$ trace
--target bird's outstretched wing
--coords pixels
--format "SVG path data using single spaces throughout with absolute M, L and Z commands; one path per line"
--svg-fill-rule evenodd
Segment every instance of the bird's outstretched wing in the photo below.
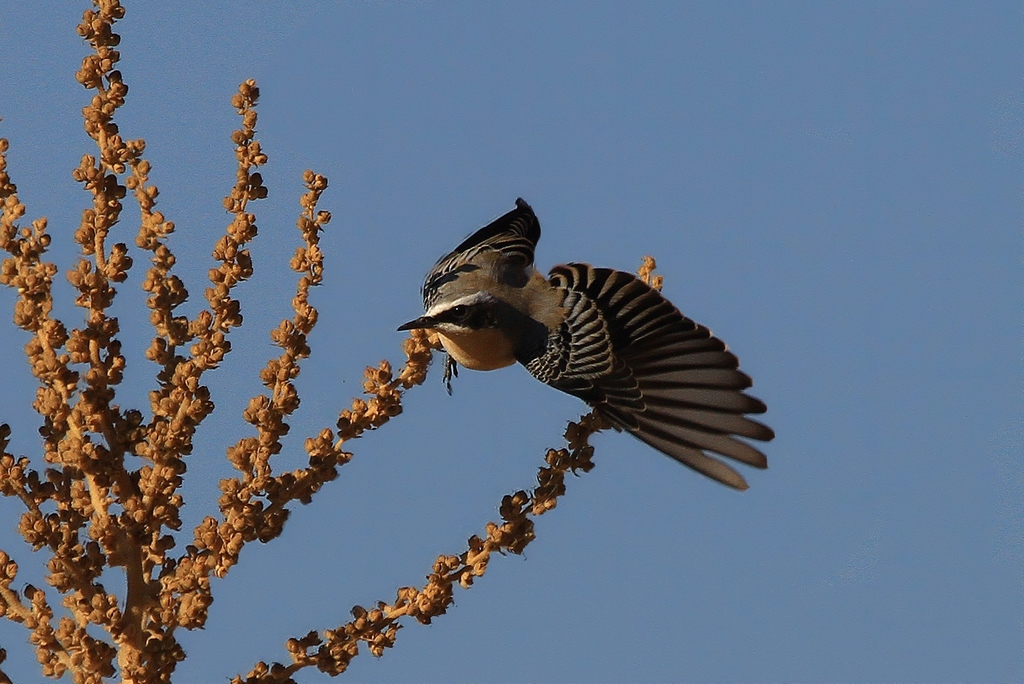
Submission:
M 504 265 L 509 269 L 521 273 L 533 264 L 535 247 L 540 237 L 540 224 L 530 205 L 518 197 L 515 208 L 469 236 L 451 252 L 439 259 L 426 278 L 423 288 L 424 308 L 429 309 L 435 302 L 443 286 L 459 277 L 465 271 L 478 269 L 479 265 L 473 263 L 475 258 L 486 251 L 499 254 Z
M 657 292 L 631 274 L 582 264 L 557 265 L 550 273 L 550 283 L 564 293 L 565 321 L 550 336 L 545 352 L 525 365 L 542 382 L 585 400 L 615 426 L 628 431 L 655 448 L 699 472 L 738 489 L 747 489 L 745 481 L 735 470 L 706 452 L 716 453 L 759 468 L 767 467 L 766 456 L 736 436 L 766 441 L 775 437 L 772 429 L 743 415 L 765 412 L 764 403 L 741 392 L 752 384 L 749 376 L 738 370 L 739 361 L 709 329 L 692 321 Z

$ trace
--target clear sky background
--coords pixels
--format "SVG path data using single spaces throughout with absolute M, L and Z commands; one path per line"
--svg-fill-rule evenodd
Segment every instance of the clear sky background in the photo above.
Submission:
M 289 269 L 303 168 L 329 176 L 326 283 L 313 294 L 321 315 L 298 386 L 303 402 L 278 467 L 290 470 L 303 462 L 302 439 L 328 425 L 360 389 L 362 368 L 383 358 L 401 361 L 399 324 L 419 314 L 421 278 L 437 257 L 524 196 L 542 220 L 538 267 L 576 260 L 633 271 L 645 253 L 656 256 L 669 299 L 728 342 L 752 378 L 778 439 L 768 445 L 769 471 L 744 470 L 752 489 L 741 494 L 704 479 L 625 434 L 600 435 L 593 472 L 572 480 L 557 509 L 537 520 L 537 538 L 522 557 L 495 557 L 486 576 L 431 627 L 410 623 L 382 659 L 361 654 L 346 676 L 354 682 L 646 682 L 1017 682 L 1024 679 L 1024 524 L 1021 183 L 1024 142 L 1021 9 L 1018 2 L 700 3 L 179 3 L 132 3 L 119 29 L 129 100 L 118 120 L 126 137 L 145 137 L 163 212 L 179 226 L 171 242 L 197 310 L 213 244 L 228 220 L 220 202 L 234 181 L 231 96 L 240 81 L 255 76 L 261 87 L 259 135 L 271 161 L 263 171 L 271 199 L 257 204 L 256 277 L 238 289 L 247 325 L 233 333 L 234 354 L 209 379 L 217 406 L 189 463 L 185 531 L 215 509 L 217 479 L 231 475 L 223 449 L 249 430 L 239 417 L 248 397 L 260 390 L 256 369 L 276 352 L 266 332 L 289 313 L 294 280 Z M 280 540 L 246 547 L 240 565 L 219 582 L 206 631 L 179 634 L 189 657 L 176 672 L 181 682 L 221 682 L 263 660 L 285 659 L 285 639 L 344 623 L 352 605 L 392 599 L 397 586 L 420 585 L 438 553 L 456 553 L 496 515 L 503 494 L 533 485 L 537 467 L 584 405 L 535 381 L 521 368 L 461 374 L 449 399 L 436 366 L 426 385 L 409 393 L 401 418 L 348 446 L 356 456 L 308 507 L 297 507 Z M 72 77 L 86 48 L 73 30 L 82 11 L 65 2 L 6 3 L 1 13 L 0 136 L 11 138 L 9 168 L 32 217 L 48 215 L 62 272 L 75 260 L 71 234 L 88 199 L 70 177 L 82 152 L 93 152 L 78 115 L 88 96 Z M 32 378 L 20 352 L 26 335 L 4 323 L 0 419 L 15 426 L 14 450 L 38 454 Z M 138 285 L 146 260 L 135 250 L 136 266 L 116 305 L 131 366 L 119 402 L 144 408 L 155 370 L 141 355 L 151 334 Z M 15 534 L 19 503 L 0 500 L 0 547 L 19 560 L 22 582 L 40 582 L 43 562 Z M 39 679 L 23 627 L 4 621 L 0 636 L 15 681 Z M 112 240 L 133 241 L 133 206 Z M 62 280 L 60 316 L 80 321 Z M 321 673 L 302 671 L 300 682 L 327 682 Z M 0 298 L 8 321 L 14 293 L 4 290 Z

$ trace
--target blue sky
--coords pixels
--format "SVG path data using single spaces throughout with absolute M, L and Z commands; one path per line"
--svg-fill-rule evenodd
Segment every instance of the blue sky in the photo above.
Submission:
M 271 160 L 264 172 L 271 198 L 257 206 L 256 276 L 239 290 L 247 325 L 233 334 L 234 355 L 209 378 L 218 407 L 188 464 L 186 530 L 215 508 L 217 479 L 231 475 L 223 449 L 247 431 L 239 412 L 260 386 L 255 370 L 275 352 L 266 332 L 288 313 L 300 171 L 311 167 L 332 181 L 321 203 L 335 218 L 324 237 L 327 277 L 313 299 L 321 315 L 298 386 L 304 401 L 279 467 L 301 464 L 301 439 L 330 424 L 358 390 L 363 366 L 401 357 L 397 325 L 418 315 L 421 278 L 437 257 L 523 196 L 543 223 L 538 266 L 578 260 L 632 271 L 645 253 L 656 256 L 669 299 L 728 342 L 769 408 L 769 470 L 745 473 L 752 488 L 741 495 L 700 477 L 624 434 L 598 436 L 595 471 L 573 480 L 557 509 L 537 520 L 537 539 L 522 557 L 495 558 L 486 576 L 430 627 L 410 623 L 384 658 L 357 657 L 347 676 L 354 681 L 723 682 L 1018 681 L 1024 678 L 1022 396 L 1021 163 L 1024 140 L 1020 6 L 1016 3 L 317 3 L 310 5 L 186 2 L 132 6 L 119 26 L 129 101 L 119 117 L 124 135 L 145 138 L 162 211 L 179 225 L 171 245 L 198 308 L 212 245 L 227 221 L 220 203 L 233 181 L 231 93 L 250 76 L 261 84 L 259 136 Z M 409 393 L 401 419 L 349 445 L 356 457 L 310 506 L 295 509 L 281 540 L 245 548 L 241 564 L 216 584 L 208 629 L 180 637 L 190 657 L 178 669 L 180 681 L 220 682 L 262 660 L 284 659 L 284 639 L 345 622 L 351 605 L 391 599 L 399 586 L 420 584 L 438 553 L 456 553 L 496 515 L 502 495 L 532 485 L 536 468 L 583 405 L 536 382 L 522 368 L 460 375 L 449 399 L 436 368 L 426 385 Z M 47 215 L 62 272 L 75 259 L 70 235 L 87 200 L 69 174 L 88 147 L 78 112 L 88 100 L 72 76 L 86 50 L 73 29 L 81 13 L 62 2 L 42 1 L 5 8 L 0 136 L 10 138 L 9 169 L 32 216 Z M 14 449 L 37 453 L 32 379 L 20 353 L 24 334 L 5 324 L 0 419 L 15 426 Z M 116 304 L 131 367 L 119 401 L 144 407 L 154 371 L 141 355 L 150 331 L 138 282 L 144 259 L 138 261 Z M 15 534 L 18 504 L 0 500 L 0 546 L 19 561 L 25 581 L 40 582 L 42 563 Z M 22 627 L 3 621 L 0 637 L 15 682 L 39 677 Z M 64 321 L 79 320 L 62 283 Z M 327 676 L 303 671 L 299 682 L 322 682 Z

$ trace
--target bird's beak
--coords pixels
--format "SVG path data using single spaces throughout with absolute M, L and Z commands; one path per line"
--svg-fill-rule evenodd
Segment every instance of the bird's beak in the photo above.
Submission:
M 416 329 L 433 328 L 435 324 L 434 318 L 429 316 L 424 316 L 410 321 L 398 327 L 397 330 L 402 331 Z

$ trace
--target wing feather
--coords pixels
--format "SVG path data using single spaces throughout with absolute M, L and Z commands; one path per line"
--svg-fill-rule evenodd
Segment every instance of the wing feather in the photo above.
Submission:
M 694 470 L 736 489 L 745 490 L 748 486 L 744 478 L 734 469 L 722 462 L 707 455 L 700 449 L 683 443 L 673 434 L 664 432 L 655 426 L 646 426 L 644 430 L 632 432 L 641 440 L 665 454 Z
M 540 380 L 587 401 L 610 422 L 680 462 L 731 487 L 746 489 L 744 478 L 726 464 L 709 455 L 708 451 L 761 469 L 767 466 L 765 454 L 737 437 L 766 441 L 775 437 L 770 428 L 745 416 L 765 412 L 765 403 L 740 391 L 751 386 L 750 377 L 738 369 L 739 360 L 709 329 L 687 318 L 660 294 L 630 274 L 582 264 L 557 265 L 551 272 L 550 283 L 564 293 L 563 306 L 568 312 L 560 329 L 553 331 L 544 353 L 525 364 Z
M 533 265 L 535 248 L 540 236 L 539 221 L 532 209 L 522 198 L 517 198 L 515 208 L 470 235 L 451 252 L 439 259 L 426 278 L 422 291 L 425 310 L 429 310 L 440 298 L 440 294 L 444 285 L 455 280 L 461 273 L 479 269 L 479 265 L 471 262 L 482 254 L 489 252 L 494 253 L 505 270 L 518 276 Z

